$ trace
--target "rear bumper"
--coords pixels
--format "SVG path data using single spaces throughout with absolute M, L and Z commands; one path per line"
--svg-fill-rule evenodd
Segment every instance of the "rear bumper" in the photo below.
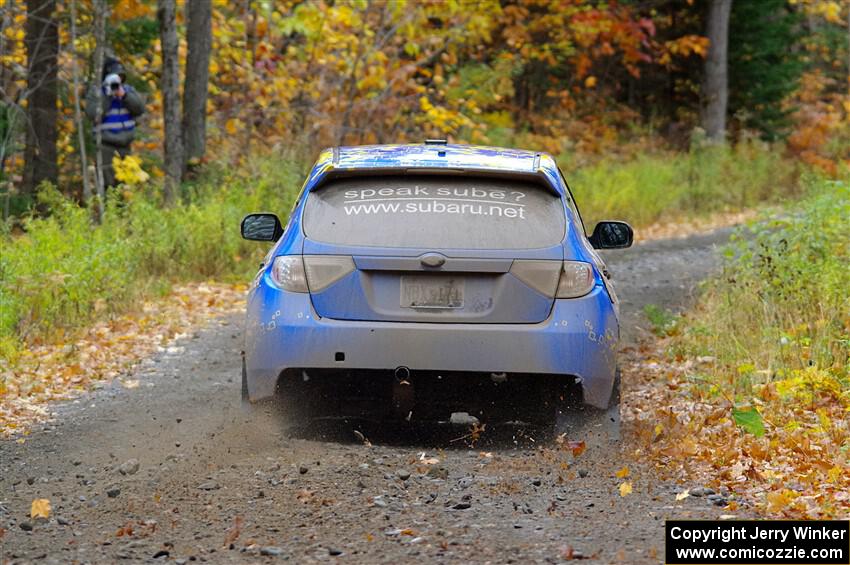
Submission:
M 464 324 L 343 321 L 317 317 L 308 295 L 280 291 L 261 282 L 249 297 L 245 340 L 246 364 L 249 398 L 255 401 L 275 394 L 278 376 L 287 368 L 389 369 L 404 365 L 414 371 L 421 370 L 494 372 L 547 374 L 579 377 L 585 403 L 602 408 L 608 405 L 616 368 L 615 354 L 619 331 L 617 319 L 606 291 L 599 285 L 588 295 L 578 299 L 556 300 L 550 316 L 543 322 L 534 324 Z

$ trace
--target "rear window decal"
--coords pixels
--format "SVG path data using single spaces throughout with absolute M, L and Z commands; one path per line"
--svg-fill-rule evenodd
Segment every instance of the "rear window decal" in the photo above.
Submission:
M 327 243 L 373 246 L 490 249 L 538 248 L 559 244 L 562 240 L 567 226 L 562 198 L 534 184 L 513 179 L 491 178 L 405 176 L 401 177 L 361 177 L 336 180 L 308 195 L 304 215 L 304 229 L 308 238 Z

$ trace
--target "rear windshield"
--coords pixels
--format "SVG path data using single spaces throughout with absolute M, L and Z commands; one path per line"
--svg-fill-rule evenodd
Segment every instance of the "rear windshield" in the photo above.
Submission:
M 307 238 L 324 243 L 361 246 L 413 247 L 484 249 L 525 249 L 552 246 L 561 242 L 565 234 L 565 214 L 561 198 L 536 184 L 501 178 L 467 178 L 436 176 L 360 177 L 336 180 L 309 194 L 305 206 L 303 225 Z

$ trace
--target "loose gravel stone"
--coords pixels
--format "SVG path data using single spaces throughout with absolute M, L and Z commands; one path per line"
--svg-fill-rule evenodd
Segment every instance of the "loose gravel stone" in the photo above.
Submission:
M 404 469 L 399 469 L 397 472 L 397 477 L 403 481 L 407 481 L 410 478 L 411 474 L 410 472 Z
M 447 480 L 449 476 L 448 470 L 443 467 L 431 467 L 426 473 L 428 477 L 436 479 Z
M 132 475 L 139 471 L 140 465 L 139 461 L 136 459 L 130 459 L 120 465 L 118 469 L 121 475 Z
M 283 550 L 281 548 L 274 546 L 265 546 L 260 549 L 260 554 L 264 556 L 279 556 L 283 554 Z
M 120 488 L 116 486 L 113 486 L 106 490 L 106 493 L 109 498 L 115 498 L 119 496 L 121 492 Z

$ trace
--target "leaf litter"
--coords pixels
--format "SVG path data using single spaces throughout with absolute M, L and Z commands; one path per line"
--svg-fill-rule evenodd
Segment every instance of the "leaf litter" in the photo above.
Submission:
M 0 437 L 16 437 L 22 443 L 33 424 L 50 419 L 49 402 L 70 400 L 87 391 L 104 386 L 117 378 L 126 389 L 139 388 L 140 380 L 129 377 L 130 370 L 142 360 L 157 353 L 176 354 L 183 350 L 176 342 L 187 338 L 211 321 L 244 308 L 246 286 L 211 283 L 177 285 L 163 298 L 146 302 L 133 312 L 98 323 L 71 336 L 59 332 L 52 343 L 33 344 L 13 363 L 0 358 Z
M 703 485 L 718 490 L 726 488 L 733 499 L 726 505 L 727 510 L 736 510 L 740 501 L 771 517 L 821 519 L 850 517 L 850 397 L 845 393 L 820 385 L 814 369 L 799 389 L 800 396 L 784 390 L 788 383 L 775 381 L 759 386 L 749 405 L 737 405 L 735 400 L 701 376 L 714 361 L 711 357 L 689 358 L 668 353 L 672 338 L 654 338 L 624 352 L 622 362 L 625 392 L 622 409 L 623 419 L 634 435 L 635 456 L 652 462 L 661 475 L 675 479 L 689 486 L 676 496 L 677 501 L 690 497 L 694 486 Z

